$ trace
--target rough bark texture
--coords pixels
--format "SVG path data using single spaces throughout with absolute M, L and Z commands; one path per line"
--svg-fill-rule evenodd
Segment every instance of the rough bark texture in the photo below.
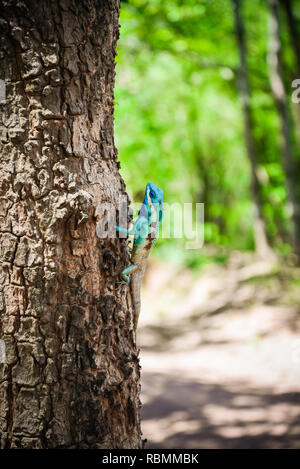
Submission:
M 268 58 L 271 88 L 278 111 L 281 126 L 282 144 L 282 159 L 286 180 L 288 198 L 292 219 L 292 240 L 295 254 L 300 262 L 300 207 L 299 176 L 295 162 L 293 152 L 291 131 L 292 133 L 292 123 L 287 102 L 282 73 L 281 47 L 279 25 L 278 4 L 278 0 L 269 0 L 270 10 L 270 32 Z
M 260 192 L 260 183 L 257 175 L 258 171 L 257 157 L 255 149 L 253 134 L 253 121 L 250 103 L 250 89 L 247 62 L 247 52 L 246 45 L 244 24 L 241 12 L 241 0 L 232 0 L 233 4 L 235 20 L 235 30 L 240 59 L 240 67 L 238 81 L 238 85 L 244 117 L 244 124 L 245 142 L 251 169 L 251 189 L 254 206 L 254 233 L 256 252 L 262 257 L 273 257 L 274 254 L 268 242 L 265 223 L 262 210 L 262 202 Z
M 97 209 L 102 201 L 117 204 L 119 195 L 124 193 L 124 186 L 118 171 L 117 153 L 113 138 L 113 106 L 114 62 L 118 34 L 119 0 L 7 0 L 0 3 L 0 42 L 1 78 L 6 80 L 7 102 L 1 105 L 0 180 L 0 257 L 1 265 L 0 287 L 0 338 L 6 343 L 6 363 L 0 365 L 0 418 L 1 448 L 138 448 L 140 443 L 139 398 L 139 363 L 132 331 L 132 313 L 129 296 L 119 285 L 119 274 L 128 262 L 127 240 L 99 239 L 96 234 Z

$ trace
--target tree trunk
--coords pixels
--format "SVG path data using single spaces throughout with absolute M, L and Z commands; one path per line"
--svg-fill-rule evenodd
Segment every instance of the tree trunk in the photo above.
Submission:
M 297 73 L 295 74 L 295 78 L 300 78 L 300 35 L 297 26 L 297 21 L 294 15 L 292 5 L 292 0 L 280 0 L 281 5 L 284 7 L 286 13 L 288 25 L 293 46 L 296 59 L 297 67 Z
M 1 5 L 0 28 L 1 79 L 6 81 L 6 104 L 1 104 L 0 189 L 1 274 L 0 279 L 0 338 L 5 344 L 5 363 L 0 364 L 0 420 L 1 448 L 140 448 L 139 385 L 139 362 L 132 330 L 132 311 L 127 290 L 119 287 L 119 273 L 128 261 L 127 241 L 116 238 L 99 239 L 96 234 L 100 204 L 109 202 L 116 206 L 120 195 L 124 194 L 124 184 L 118 172 L 117 150 L 114 146 L 113 117 L 114 62 L 118 35 L 119 0 L 7 0 Z
M 300 256 L 300 200 L 297 188 L 298 183 L 297 170 L 293 154 L 291 133 L 292 123 L 287 102 L 282 75 L 281 48 L 279 27 L 278 4 L 278 0 L 269 0 L 270 10 L 270 32 L 268 58 L 271 89 L 275 100 L 279 115 L 281 125 L 282 143 L 282 159 L 286 180 L 288 199 L 291 213 L 292 223 L 292 241 L 295 255 Z
M 262 210 L 262 204 L 259 180 L 257 174 L 258 167 L 253 134 L 253 121 L 250 103 L 250 89 L 247 62 L 247 53 L 245 35 L 245 31 L 243 19 L 241 12 L 241 0 L 232 0 L 233 4 L 235 21 L 235 29 L 236 39 L 239 51 L 240 63 L 238 82 L 238 86 L 244 118 L 244 127 L 245 143 L 250 164 L 251 170 L 251 189 L 254 206 L 254 234 L 256 251 L 259 256 L 269 258 L 274 257 L 274 253 L 269 245 L 267 236 L 265 223 Z
M 281 4 L 285 10 L 287 19 L 288 26 L 293 47 L 296 60 L 296 70 L 294 74 L 293 79 L 300 79 L 300 36 L 299 31 L 297 27 L 297 21 L 294 15 L 292 5 L 292 0 L 280 0 Z M 299 103 L 295 103 L 295 117 L 297 124 L 298 132 L 298 141 L 300 141 L 300 107 Z

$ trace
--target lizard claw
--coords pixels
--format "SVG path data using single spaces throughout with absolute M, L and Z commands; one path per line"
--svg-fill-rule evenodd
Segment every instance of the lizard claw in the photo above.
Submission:
M 124 285 L 128 285 L 130 282 L 130 277 L 127 275 L 121 274 L 121 279 L 122 279 L 120 283 Z
M 127 283 L 123 281 L 120 281 L 115 283 L 117 289 L 119 289 L 123 287 L 125 285 L 127 285 Z

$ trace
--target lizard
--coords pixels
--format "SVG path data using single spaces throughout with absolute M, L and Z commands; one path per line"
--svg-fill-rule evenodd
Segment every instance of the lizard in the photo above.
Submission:
M 116 226 L 118 231 L 134 236 L 131 257 L 131 264 L 121 271 L 121 284 L 130 284 L 134 312 L 134 332 L 136 333 L 141 306 L 141 300 L 140 293 L 142 281 L 145 273 L 149 254 L 152 247 L 159 234 L 160 226 L 163 216 L 163 191 L 152 183 L 147 182 L 144 199 L 137 219 L 130 230 Z

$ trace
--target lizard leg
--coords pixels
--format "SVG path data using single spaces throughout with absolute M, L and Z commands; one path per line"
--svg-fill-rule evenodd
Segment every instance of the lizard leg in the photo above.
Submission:
M 133 235 L 135 231 L 134 229 L 129 230 L 125 228 L 119 227 L 117 224 L 116 226 L 116 230 L 120 232 L 125 233 L 128 235 Z
M 124 228 L 117 225 L 116 226 L 116 230 L 120 232 L 125 233 L 128 235 L 134 235 L 136 227 L 133 218 L 128 215 L 129 224 L 133 225 L 131 229 Z
M 121 272 L 121 279 L 122 279 L 121 283 L 123 284 L 127 284 L 130 282 L 130 278 L 129 275 L 134 272 L 137 268 L 138 267 L 136 264 L 132 264 L 127 267 Z
M 125 233 L 129 235 L 134 235 L 141 230 L 142 227 L 145 226 L 145 218 L 143 217 L 138 217 L 132 228 L 129 230 L 125 228 L 120 227 L 117 225 L 116 224 L 116 229 L 117 231 Z

